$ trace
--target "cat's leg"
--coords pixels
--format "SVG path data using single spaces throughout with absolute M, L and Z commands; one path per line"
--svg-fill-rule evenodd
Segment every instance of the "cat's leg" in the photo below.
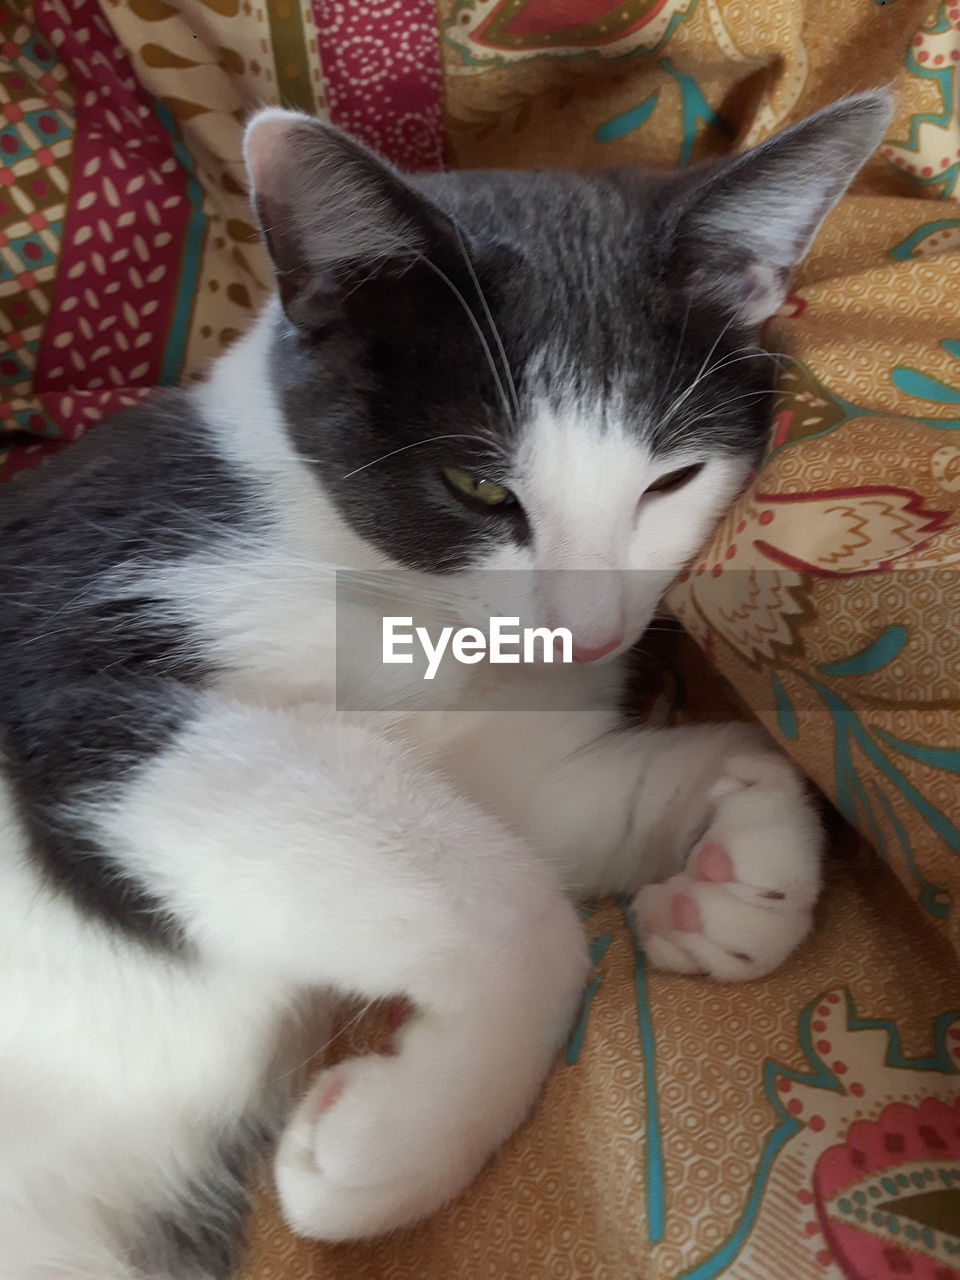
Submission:
M 516 825 L 556 868 L 571 892 L 580 897 L 611 892 L 633 892 L 637 927 L 649 959 L 658 967 L 730 980 L 757 977 L 780 965 L 808 932 L 820 885 L 821 831 L 798 772 L 758 727 L 739 724 L 691 726 L 664 730 L 611 730 L 609 717 L 588 715 L 530 717 L 502 730 L 501 739 L 517 744 L 518 764 L 494 775 L 492 745 L 471 742 L 470 771 L 483 773 L 477 794 L 511 813 Z
M 551 871 L 514 835 L 412 760 L 397 744 L 327 715 L 276 711 L 219 703 L 208 707 L 178 741 L 144 771 L 101 825 L 105 838 L 135 852 L 136 866 L 150 889 L 171 904 L 202 956 L 296 988 L 329 987 L 366 998 L 407 997 L 415 1012 L 398 1033 L 393 1054 L 350 1059 L 322 1073 L 295 1111 L 278 1147 L 276 1177 L 286 1217 L 298 1232 L 332 1241 L 371 1234 L 414 1221 L 456 1195 L 527 1114 L 570 1022 L 586 971 L 585 944 L 576 914 Z

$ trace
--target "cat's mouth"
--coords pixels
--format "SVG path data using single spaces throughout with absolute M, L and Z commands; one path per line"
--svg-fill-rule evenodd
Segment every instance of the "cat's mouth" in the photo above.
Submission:
M 588 644 L 578 644 L 574 641 L 572 651 L 574 663 L 592 663 L 601 661 L 606 658 L 611 658 L 623 651 L 625 644 L 625 637 L 621 634 L 601 641 Z

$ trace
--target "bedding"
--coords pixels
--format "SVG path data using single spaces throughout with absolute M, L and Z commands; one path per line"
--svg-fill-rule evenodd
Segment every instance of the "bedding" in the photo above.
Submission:
M 849 91 L 892 82 L 897 106 L 886 141 L 821 231 L 765 341 L 781 355 L 768 458 L 668 601 L 686 639 L 666 645 L 636 715 L 654 723 L 729 713 L 758 718 L 823 793 L 832 854 L 816 934 L 779 974 L 738 988 L 648 972 L 620 901 L 584 907 L 594 965 L 580 1015 L 536 1113 L 466 1195 L 419 1229 L 383 1241 L 332 1248 L 296 1239 L 283 1227 L 265 1179 L 252 1218 L 243 1280 L 410 1280 L 494 1276 L 593 1280 L 948 1279 L 960 1276 L 960 213 L 960 2 L 792 0 L 269 0 L 0 0 L 0 475 L 8 481 L 159 385 L 191 382 L 243 330 L 266 294 L 269 275 L 246 202 L 240 145 L 242 121 L 257 104 L 277 103 L 327 115 L 404 167 L 649 164 L 680 167 L 749 144 Z M 348 1010 L 330 1052 L 341 1055 L 382 1035 L 386 1010 L 358 1019 Z

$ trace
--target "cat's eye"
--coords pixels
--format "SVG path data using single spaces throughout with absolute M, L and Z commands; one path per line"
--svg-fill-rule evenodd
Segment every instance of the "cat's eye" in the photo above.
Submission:
M 457 468 L 444 468 L 442 474 L 447 483 L 459 494 L 480 504 L 491 507 L 500 507 L 513 504 L 516 500 L 512 492 L 504 486 L 498 483 Z
M 647 486 L 646 492 L 660 493 L 673 491 L 681 487 L 694 478 L 702 469 L 703 463 L 698 463 L 679 468 L 666 473 L 655 480 Z

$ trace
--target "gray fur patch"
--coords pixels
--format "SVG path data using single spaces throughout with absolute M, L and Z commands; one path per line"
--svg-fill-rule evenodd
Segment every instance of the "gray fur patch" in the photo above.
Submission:
M 100 588 L 107 574 L 124 562 L 156 563 L 186 554 L 251 518 L 243 487 L 206 443 L 192 399 L 181 391 L 163 394 L 100 428 L 48 464 L 6 487 L 0 520 L 0 726 L 4 762 L 32 848 L 50 883 L 68 894 L 83 911 L 154 946 L 178 945 L 179 930 L 166 908 L 100 849 L 71 809 L 71 798 L 114 786 L 132 769 L 165 747 L 192 714 L 193 691 L 208 675 L 207 663 L 195 638 L 160 621 L 150 597 L 110 600 Z

